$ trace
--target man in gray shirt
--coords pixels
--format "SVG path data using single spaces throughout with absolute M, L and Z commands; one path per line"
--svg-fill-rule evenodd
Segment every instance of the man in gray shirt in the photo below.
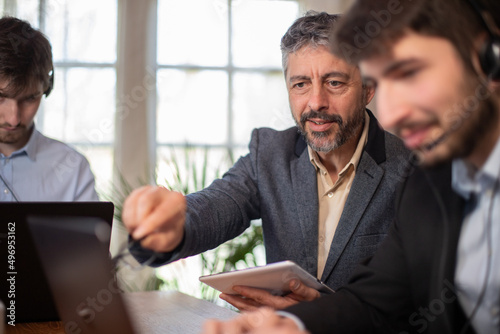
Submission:
M 334 289 L 345 284 L 355 265 L 364 258 L 371 255 L 385 236 L 394 213 L 394 196 L 397 185 L 402 178 L 408 153 L 399 139 L 381 129 L 375 117 L 366 107 L 374 95 L 374 90 L 363 85 L 358 68 L 331 53 L 329 35 L 338 18 L 326 13 L 308 13 L 293 24 L 282 39 L 283 66 L 292 114 L 298 126 L 282 131 L 265 128 L 254 130 L 249 147 L 251 152 L 240 159 L 224 176 L 202 191 L 186 196 L 157 187 L 144 187 L 133 192 L 124 204 L 123 221 L 134 239 L 141 240 L 144 261 L 155 255 L 154 265 L 160 265 L 213 248 L 243 232 L 253 219 L 262 219 L 267 262 L 292 260 Z M 303 300 L 318 298 L 319 292 L 293 280 L 290 284 L 293 293 L 283 297 L 273 296 L 266 291 L 244 287 L 232 287 L 242 297 L 224 294 L 220 296 L 243 311 L 263 305 L 281 308 Z

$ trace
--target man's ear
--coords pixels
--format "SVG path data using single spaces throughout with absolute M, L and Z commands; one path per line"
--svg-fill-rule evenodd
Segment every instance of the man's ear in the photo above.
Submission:
M 471 61 L 473 68 L 475 72 L 482 81 L 486 83 L 487 82 L 488 89 L 492 92 L 500 92 L 500 78 L 493 78 L 485 72 L 481 64 L 481 54 L 483 47 L 484 49 L 484 44 L 488 43 L 488 35 L 485 33 L 476 39 L 475 44 L 474 42 L 475 47 L 471 54 Z
M 475 71 L 479 76 L 489 81 L 500 81 L 500 37 L 495 35 L 491 37 L 488 33 L 484 32 L 475 39 L 474 44 L 474 49 L 471 54 L 471 61 Z
M 482 47 L 483 44 L 487 42 L 487 34 L 486 32 L 475 38 L 474 45 L 470 55 L 472 65 L 475 72 L 478 76 L 486 80 L 488 79 L 487 77 L 487 73 L 484 72 L 482 67 L 481 64 L 480 55 Z
M 371 101 L 373 98 L 375 94 L 375 87 L 374 89 L 373 85 L 366 85 L 364 89 L 364 91 L 366 99 L 366 105 L 368 105 Z

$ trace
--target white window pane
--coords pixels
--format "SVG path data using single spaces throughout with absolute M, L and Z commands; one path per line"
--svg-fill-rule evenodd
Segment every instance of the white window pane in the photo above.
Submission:
M 187 1 L 171 0 L 158 0 L 158 63 L 173 65 L 183 64 L 213 66 L 223 66 L 227 64 L 228 45 L 227 12 L 227 0 L 191 0 Z
M 111 179 L 112 181 L 113 163 L 113 150 L 111 146 L 98 147 L 90 145 L 86 145 L 84 146 L 76 146 L 76 149 L 84 155 L 89 162 L 92 171 L 95 177 L 96 184 L 96 188 L 101 200 L 105 200 L 113 194 Z
M 280 44 L 281 38 L 292 23 L 297 18 L 298 12 L 298 3 L 294 1 L 274 1 L 252 0 L 241 0 L 237 1 L 233 1 L 233 27 L 232 31 L 233 45 L 232 53 L 235 66 L 245 67 L 260 66 L 267 67 L 271 66 L 276 67 L 281 67 L 281 59 Z
M 65 140 L 65 124 L 67 119 L 65 110 L 66 110 L 65 104 L 67 100 L 65 95 L 66 79 L 66 75 L 63 75 L 63 70 L 57 69 L 55 70 L 54 87 L 49 97 L 42 97 L 42 103 L 38 111 L 35 119 L 37 128 L 43 133 L 48 136 L 60 140 Z
M 18 0 L 16 6 L 16 13 L 9 13 L 7 14 L 12 15 L 18 18 L 29 22 L 33 27 L 38 28 L 39 26 L 38 18 L 39 6 L 39 0 Z
M 267 75 L 256 73 L 235 73 L 234 78 L 234 97 L 233 101 L 234 119 L 234 136 L 236 144 L 246 145 L 249 141 L 252 129 L 259 127 L 269 127 L 280 130 L 285 129 L 295 124 L 290 112 L 287 92 L 284 79 L 282 74 Z
M 215 148 L 169 147 L 159 147 L 157 150 L 157 183 L 171 189 L 185 193 L 191 193 L 202 189 L 208 186 L 214 180 L 221 177 L 233 164 L 229 156 L 227 149 Z
M 157 75 L 158 87 L 157 130 L 157 141 L 161 143 L 182 143 L 213 144 L 225 144 L 227 136 L 227 90 L 228 84 L 227 73 L 220 71 L 193 71 L 167 70 L 159 70 Z
M 45 134 L 64 141 L 86 143 L 90 144 L 97 143 L 109 143 L 113 141 L 114 133 L 114 125 L 116 78 L 115 69 L 97 69 L 75 68 L 65 70 L 56 68 L 55 89 L 48 98 L 44 106 L 44 127 L 43 131 Z
M 46 32 L 52 44 L 54 58 L 55 62 L 66 61 L 95 62 L 114 63 L 116 59 L 117 15 L 117 0 L 88 0 L 84 1 L 64 0 L 50 0 L 47 2 L 46 15 Z

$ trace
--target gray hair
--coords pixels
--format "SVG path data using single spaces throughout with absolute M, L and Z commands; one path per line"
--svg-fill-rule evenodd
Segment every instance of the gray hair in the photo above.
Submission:
M 329 14 L 325 12 L 308 11 L 304 16 L 296 20 L 287 31 L 281 40 L 282 64 L 285 75 L 286 75 L 288 66 L 288 60 L 289 54 L 296 52 L 305 46 L 311 46 L 315 48 L 321 45 L 330 48 L 330 41 L 331 35 L 336 23 L 340 16 Z

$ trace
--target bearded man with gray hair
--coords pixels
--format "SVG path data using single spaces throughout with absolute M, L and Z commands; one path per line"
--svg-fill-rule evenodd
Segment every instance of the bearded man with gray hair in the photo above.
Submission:
M 256 219 L 262 219 L 267 263 L 292 260 L 335 290 L 345 284 L 353 269 L 364 258 L 371 256 L 385 236 L 394 215 L 394 195 L 396 187 L 403 177 L 409 154 L 399 139 L 381 129 L 375 117 L 366 107 L 373 97 L 375 89 L 363 86 L 359 69 L 330 52 L 330 34 L 336 23 L 338 16 L 325 13 L 310 12 L 294 22 L 282 39 L 283 67 L 291 110 L 296 126 L 283 131 L 261 128 L 253 131 L 248 154 L 240 158 L 228 172 L 205 189 L 186 196 L 158 187 L 147 186 L 134 191 L 125 202 L 123 220 L 133 239 L 141 241 L 139 257 L 142 261 L 155 257 L 151 265 L 158 266 L 211 249 L 239 235 Z M 264 305 L 279 309 L 303 301 L 318 298 L 320 293 L 295 279 L 290 282 L 291 293 L 285 296 L 275 296 L 264 290 L 241 286 L 232 287 L 236 295 L 220 294 L 222 298 L 241 310 L 250 310 Z

